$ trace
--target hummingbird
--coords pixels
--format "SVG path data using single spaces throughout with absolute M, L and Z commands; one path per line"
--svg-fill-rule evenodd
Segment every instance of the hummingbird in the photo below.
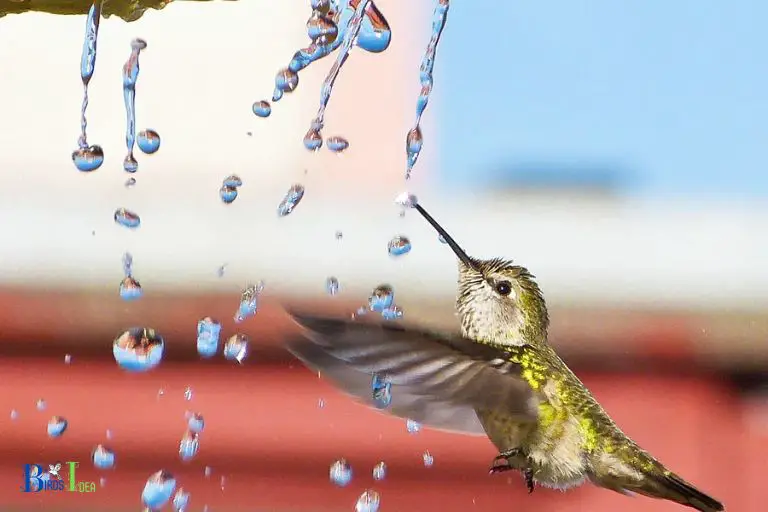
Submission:
M 500 452 L 490 465 L 491 475 L 512 470 L 522 473 L 529 493 L 538 485 L 565 490 L 589 481 L 600 487 L 627 495 L 638 494 L 671 501 L 704 512 L 724 511 L 723 504 L 699 490 L 666 467 L 622 432 L 585 386 L 548 343 L 549 318 L 544 297 L 532 274 L 525 268 L 501 258 L 483 260 L 470 257 L 419 203 L 411 205 L 438 233 L 458 258 L 458 290 L 456 304 L 462 335 L 449 335 L 360 319 L 338 319 L 307 316 L 289 312 L 302 333 L 287 340 L 285 348 L 312 370 L 318 371 L 345 392 L 371 406 L 376 406 L 371 386 L 372 380 L 386 381 L 391 387 L 391 401 L 385 412 L 438 429 L 488 437 Z

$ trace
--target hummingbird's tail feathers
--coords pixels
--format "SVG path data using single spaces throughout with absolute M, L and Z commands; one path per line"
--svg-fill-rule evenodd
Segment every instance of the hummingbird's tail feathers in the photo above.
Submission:
M 597 484 L 623 494 L 636 493 L 653 498 L 669 500 L 692 508 L 702 512 L 721 512 L 725 510 L 723 504 L 700 491 L 680 477 L 669 471 L 665 470 L 660 474 L 646 474 L 642 480 L 636 480 L 629 484 L 625 481 L 618 481 L 610 483 L 604 481 Z
M 669 471 L 665 471 L 662 475 L 655 477 L 654 482 L 663 493 L 660 497 L 668 499 L 695 509 L 701 512 L 720 512 L 724 510 L 723 504 L 699 490 L 687 482 L 677 475 Z
M 532 390 L 519 375 L 519 369 L 507 361 L 502 351 L 461 338 L 446 338 L 415 330 L 408 330 L 393 325 L 292 315 L 295 322 L 304 328 L 302 334 L 288 340 L 286 348 L 309 367 L 323 373 L 345 391 L 370 405 L 377 405 L 373 398 L 372 382 L 374 377 L 390 385 L 392 402 L 388 412 L 439 428 L 476 434 L 485 434 L 474 409 L 502 410 L 522 421 L 536 421 L 536 411 L 532 404 Z

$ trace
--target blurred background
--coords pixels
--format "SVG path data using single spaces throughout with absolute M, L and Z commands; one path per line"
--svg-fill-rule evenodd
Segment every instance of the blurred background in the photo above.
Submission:
M 347 316 L 363 304 L 376 284 L 391 283 L 408 324 L 454 330 L 455 259 L 421 218 L 411 213 L 401 218 L 392 200 L 405 187 L 405 134 L 414 124 L 421 58 L 429 39 L 433 2 L 376 1 L 394 31 L 390 47 L 380 54 L 354 50 L 340 74 L 327 112 L 324 136 L 344 135 L 351 145 L 343 154 L 305 151 L 301 141 L 318 108 L 320 86 L 335 54 L 302 71 L 298 89 L 275 104 L 268 120 L 253 116 L 251 103 L 271 97 L 275 74 L 306 41 L 309 1 L 104 2 L 109 18 L 102 19 L 88 111 L 88 142 L 104 147 L 105 164 L 94 173 L 78 173 L 69 157 L 77 142 L 82 94 L 79 65 L 88 2 L 0 2 L 0 113 L 0 509 L 5 510 L 140 510 L 143 485 L 156 470 L 167 469 L 191 495 L 190 511 L 350 511 L 363 489 L 379 491 L 383 511 L 486 510 L 497 507 L 563 512 L 684 510 L 677 505 L 615 494 L 588 486 L 566 493 L 539 488 L 529 497 L 519 476 L 487 476 L 495 450 L 487 440 L 430 431 L 408 434 L 404 421 L 372 412 L 344 397 L 280 349 L 280 342 L 294 331 L 281 304 Z M 755 52 L 768 44 L 763 25 L 768 5 L 755 0 L 618 3 L 608 1 L 528 3 L 476 0 L 452 3 L 436 62 L 434 92 L 421 126 L 426 142 L 408 188 L 472 256 L 513 258 L 538 276 L 552 314 L 551 341 L 624 431 L 678 473 L 724 502 L 728 511 L 761 512 L 768 455 L 768 344 L 768 187 L 766 137 L 768 74 Z M 134 37 L 146 39 L 136 91 L 137 129 L 155 128 L 163 140 L 156 155 L 140 154 L 135 187 L 124 187 L 125 122 L 120 76 Z M 167 341 L 163 363 L 146 374 L 126 374 L 113 360 L 111 343 L 125 328 L 136 325 L 156 328 Z M 96 482 L 94 493 L 22 492 L 24 464 L 79 461 L 78 480 Z M 238 331 L 251 337 L 251 354 L 241 365 L 222 357 L 201 361 L 195 349 L 196 323 L 206 315 L 222 321 L 222 340 Z M 206 422 L 198 454 L 190 463 L 179 460 L 179 442 L 186 429 L 185 410 L 202 414 Z M 260 313 L 240 325 L 232 321 L 245 285 L 266 281 Z M 131 252 L 144 297 L 127 303 L 118 294 L 124 252 Z M 294 182 L 306 186 L 305 198 L 289 217 L 276 217 L 277 204 Z M 351 463 L 355 476 L 345 489 L 328 482 L 329 464 L 342 456 Z M 217 197 L 222 178 L 234 172 L 244 180 L 237 201 L 227 206 Z M 97 472 L 90 451 L 102 442 L 116 451 L 116 468 Z M 122 206 L 139 213 L 143 225 L 132 231 L 114 224 L 113 212 Z M 386 243 L 398 233 L 412 239 L 412 253 L 393 260 Z M 70 426 L 61 438 L 49 438 L 45 428 L 52 415 L 65 416 Z M 374 481 L 370 471 L 379 460 L 390 467 L 385 481 Z M 324 287 L 328 276 L 338 277 L 342 293 L 330 298 Z M 432 468 L 422 464 L 425 450 L 435 458 Z

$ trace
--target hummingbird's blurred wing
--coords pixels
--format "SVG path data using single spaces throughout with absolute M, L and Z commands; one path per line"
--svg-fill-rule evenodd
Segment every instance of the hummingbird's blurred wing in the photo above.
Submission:
M 459 337 L 448 338 L 389 324 L 376 324 L 293 315 L 293 319 L 304 328 L 303 334 L 288 341 L 286 348 L 306 365 L 324 375 L 344 391 L 371 406 L 375 406 L 372 385 L 374 375 L 392 384 L 392 402 L 386 412 L 440 429 L 478 435 L 486 435 L 474 411 L 481 408 L 501 411 L 510 416 L 519 416 L 520 421 L 533 421 L 536 417 L 535 409 L 531 409 L 532 389 L 520 377 L 520 366 L 509 362 L 503 351 Z

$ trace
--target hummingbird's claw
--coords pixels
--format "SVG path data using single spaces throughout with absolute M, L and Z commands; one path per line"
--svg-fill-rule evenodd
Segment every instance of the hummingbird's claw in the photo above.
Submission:
M 510 462 L 512 460 L 516 457 L 523 455 L 522 451 L 518 449 L 506 451 L 494 458 L 489 474 L 494 474 L 501 473 L 516 469 L 520 470 L 525 480 L 527 490 L 530 495 L 535 488 L 533 474 L 533 470 L 529 468 L 522 468 L 513 466 Z
M 534 486 L 533 471 L 530 469 L 526 469 L 524 470 L 523 471 L 523 475 L 525 479 L 527 489 L 529 494 L 531 494 L 534 490 Z

